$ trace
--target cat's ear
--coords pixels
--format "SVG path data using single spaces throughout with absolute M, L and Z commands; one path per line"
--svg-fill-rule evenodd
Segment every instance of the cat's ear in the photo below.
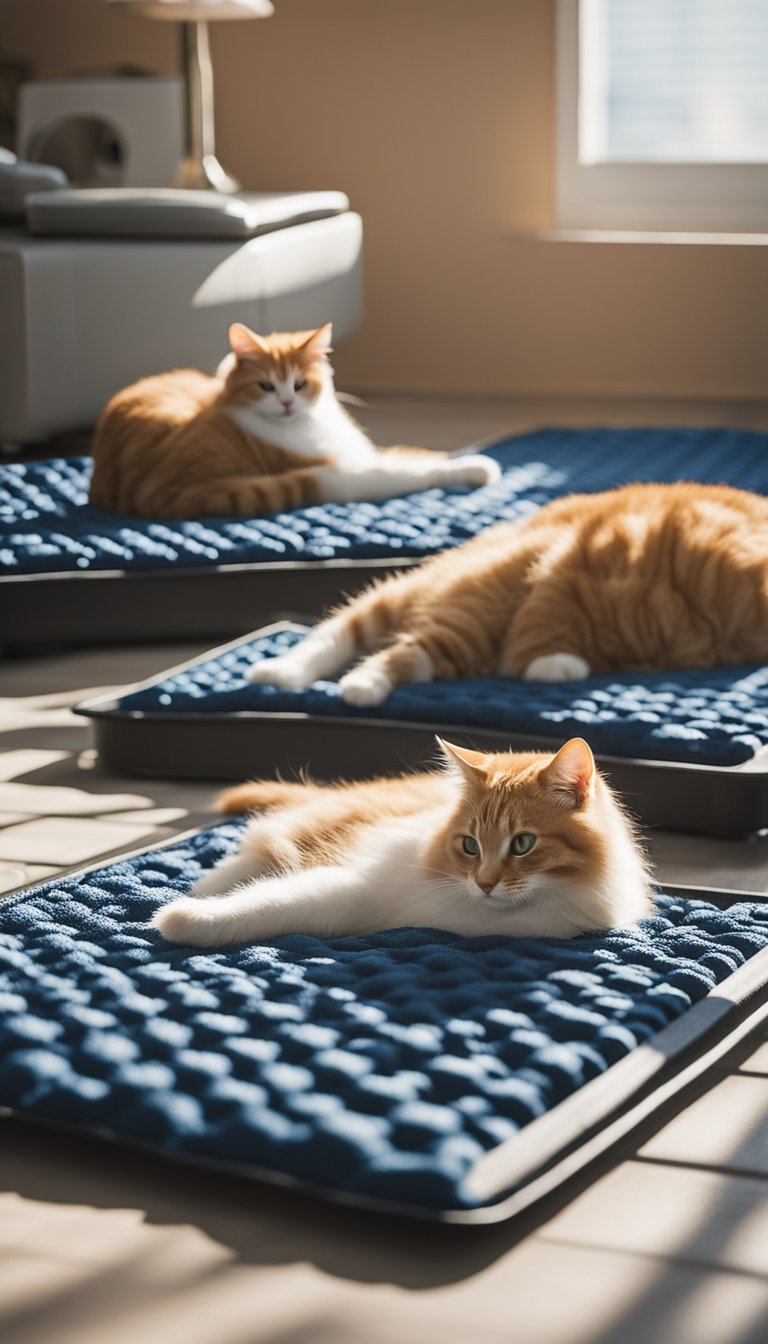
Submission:
M 311 334 L 304 342 L 300 348 L 302 353 L 313 359 L 323 358 L 331 352 L 332 324 L 329 322 Z
M 555 791 L 572 795 L 578 804 L 582 804 L 591 792 L 595 777 L 595 764 L 591 749 L 582 738 L 572 738 L 564 745 L 540 774 L 545 786 Z
M 467 778 L 472 779 L 485 772 L 485 755 L 479 752 L 456 746 L 436 736 L 438 745 L 449 767 L 455 768 Z
M 228 335 L 231 350 L 239 358 L 256 358 L 268 354 L 268 348 L 266 342 L 249 328 L 242 323 L 236 322 L 230 325 Z

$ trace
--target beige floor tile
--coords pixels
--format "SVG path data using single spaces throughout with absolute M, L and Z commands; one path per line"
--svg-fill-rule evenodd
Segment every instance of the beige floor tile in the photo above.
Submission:
M 76 719 L 72 712 L 71 704 L 63 705 L 41 704 L 35 697 L 21 697 L 13 699 L 7 698 L 0 699 L 0 728 L 3 732 L 24 730 L 28 732 L 38 728 L 45 728 L 49 733 L 49 741 L 53 740 L 51 736 L 52 730 L 69 729 L 76 725 Z M 77 699 L 70 697 L 71 703 L 75 703 Z M 62 746 L 68 745 L 65 741 Z
M 20 887 L 27 885 L 26 866 L 21 863 L 0 862 L 0 895 L 13 891 Z
M 13 780 L 41 769 L 67 757 L 68 752 L 39 749 L 20 749 L 0 752 L 0 781 Z
M 13 809 L 28 815 L 79 816 L 116 812 L 123 813 L 127 810 L 136 810 L 151 806 L 151 798 L 139 793 L 99 793 L 87 791 L 85 787 L 77 788 L 7 782 L 0 784 L 0 807 Z
M 0 668 L 0 694 L 27 700 L 42 711 L 46 706 L 69 705 L 82 698 L 110 693 L 129 683 L 142 679 L 176 663 L 184 662 L 211 647 L 211 641 L 195 643 L 75 649 L 40 658 L 34 657 L 9 661 Z
M 131 848 L 146 838 L 147 842 L 158 835 L 157 827 L 121 823 L 114 824 L 88 818 L 54 818 L 37 819 L 0 831 L 0 859 L 8 859 L 37 864 L 69 865 L 83 863 L 114 850 Z
M 185 808 L 178 808 L 169 807 L 161 808 L 134 809 L 124 812 L 109 813 L 109 823 L 134 823 L 144 825 L 148 824 L 162 826 L 185 819 L 189 814 Z
M 546 1225 L 538 1235 L 544 1240 L 580 1244 L 608 1250 L 640 1253 L 763 1276 L 768 1269 L 768 1181 L 642 1162 L 626 1162 L 589 1188 Z
M 45 880 L 61 871 L 61 865 L 49 865 L 25 863 L 23 866 L 25 873 L 25 881 L 24 885 L 31 885 Z
M 768 406 L 764 401 L 742 406 L 686 401 L 654 402 L 570 397 L 560 399 L 447 396 L 438 398 L 419 395 L 386 395 L 361 392 L 365 405 L 351 407 L 352 414 L 379 444 L 402 442 L 451 451 L 483 439 L 524 432 L 543 426 L 654 424 L 740 424 L 768 428 Z
M 165 1344 L 178 1337 L 188 1344 L 408 1344 L 423 1339 L 448 1344 L 713 1344 L 758 1344 L 768 1311 L 768 1284 L 745 1275 L 701 1271 L 693 1266 L 665 1265 L 660 1259 L 531 1241 L 506 1249 L 502 1238 L 472 1255 L 444 1241 L 441 1269 L 411 1229 L 377 1227 L 376 1220 L 360 1215 L 354 1228 L 321 1211 L 291 1226 L 278 1214 L 278 1239 L 259 1209 L 262 1201 L 256 1187 L 248 1253 L 240 1255 L 228 1245 L 226 1204 L 216 1208 L 221 1242 L 193 1223 L 182 1225 L 172 1212 L 160 1227 L 150 1213 L 137 1224 L 135 1194 L 128 1209 L 92 1208 L 62 1223 L 57 1209 L 42 1201 L 37 1220 L 44 1242 L 58 1229 L 53 1251 L 38 1244 L 6 1252 L 4 1282 L 9 1295 L 0 1308 L 4 1344 Z
M 750 1073 L 756 1073 L 768 1075 L 768 1041 L 758 1047 L 754 1053 L 740 1063 L 738 1071 Z
M 572 1264 L 546 1252 L 556 1248 L 527 1247 L 489 1298 L 477 1284 L 466 1284 L 435 1294 L 414 1294 L 387 1283 L 361 1284 L 323 1279 L 311 1265 L 274 1268 L 269 1275 L 235 1265 L 221 1265 L 204 1276 L 180 1275 L 168 1293 L 137 1292 L 134 1265 L 103 1277 L 101 1320 L 82 1318 L 75 1324 L 70 1310 L 55 1335 L 55 1344 L 104 1344 L 107 1320 L 109 1344 L 165 1344 L 177 1331 L 187 1344 L 364 1344 L 411 1344 L 420 1339 L 452 1344 L 660 1344 L 757 1344 L 768 1307 L 768 1289 L 764 1284 L 670 1268 L 654 1275 L 655 1266 L 617 1256 L 575 1253 Z M 10 1332 L 5 1344 L 53 1344 L 53 1340 Z
M 59 872 L 60 868 L 56 866 L 22 863 L 12 863 L 0 862 L 0 898 L 7 896 L 19 888 L 26 887 L 43 881 Z
M 714 1167 L 734 1172 L 745 1172 L 768 1177 L 768 1078 L 734 1074 L 725 1078 L 660 1130 L 640 1151 L 640 1156 L 654 1160 Z

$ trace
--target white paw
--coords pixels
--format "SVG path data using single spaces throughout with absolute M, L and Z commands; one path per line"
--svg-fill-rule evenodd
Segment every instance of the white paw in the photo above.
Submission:
M 590 675 L 590 665 L 581 657 L 568 653 L 555 653 L 536 658 L 529 663 L 523 673 L 523 679 L 531 681 L 560 682 L 582 679 Z
M 362 667 L 353 670 L 344 676 L 339 683 L 342 699 L 346 703 L 362 707 L 378 705 L 384 701 L 392 690 L 392 684 L 388 676 L 380 670 Z
M 152 920 L 152 926 L 159 931 L 167 941 L 179 944 L 187 944 L 204 947 L 212 945 L 210 917 L 201 907 L 200 902 L 191 897 L 181 897 L 158 910 Z
M 493 459 L 480 455 L 464 455 L 451 460 L 447 467 L 447 483 L 454 484 L 460 484 L 477 487 L 492 484 L 499 480 L 502 473 L 499 464 Z
M 271 684 L 285 690 L 298 691 L 306 689 L 314 679 L 309 669 L 298 661 L 287 656 L 261 660 L 253 664 L 246 672 L 246 678 L 249 682 L 259 684 Z

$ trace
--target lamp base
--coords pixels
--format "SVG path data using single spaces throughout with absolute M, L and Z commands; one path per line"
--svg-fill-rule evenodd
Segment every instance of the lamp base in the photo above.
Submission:
M 188 155 L 183 159 L 175 173 L 171 185 L 176 188 L 198 190 L 212 190 L 225 194 L 233 194 L 239 191 L 241 183 L 225 170 L 215 155 L 208 154 L 198 158 Z

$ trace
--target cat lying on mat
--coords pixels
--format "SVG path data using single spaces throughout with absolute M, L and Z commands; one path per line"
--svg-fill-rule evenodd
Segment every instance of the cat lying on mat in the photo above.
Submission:
M 298 691 L 318 680 L 333 678 L 361 653 L 368 655 L 340 679 L 341 696 L 351 705 L 378 705 L 400 683 L 499 674 L 552 682 L 582 678 L 591 673 L 768 662 L 768 499 L 731 487 L 680 483 L 632 485 L 593 495 L 572 495 L 552 502 L 524 521 L 493 526 L 468 542 L 372 586 L 339 609 L 286 654 L 253 664 L 248 679 Z
M 188 368 L 146 378 L 116 394 L 102 414 L 95 429 L 90 501 L 99 507 L 149 518 L 180 519 L 204 515 L 264 515 L 326 501 L 379 501 L 435 487 L 480 486 L 499 479 L 500 469 L 494 460 L 477 454 L 458 457 L 414 448 L 377 449 L 337 400 L 329 360 L 331 324 L 313 332 L 277 333 L 262 338 L 238 322 L 229 329 L 231 351 L 213 377 Z
M 169 942 L 205 947 L 223 947 L 295 933 L 327 938 L 405 926 L 437 927 L 466 936 L 500 935 L 572 938 L 584 932 L 628 924 L 651 912 L 649 874 L 631 824 L 597 769 L 587 743 L 573 738 L 556 753 L 483 753 L 440 742 L 448 770 L 336 785 L 258 781 L 225 792 L 219 803 L 225 813 L 259 809 L 246 828 L 238 852 L 204 875 L 189 895 L 170 902 L 155 915 L 154 924 Z

